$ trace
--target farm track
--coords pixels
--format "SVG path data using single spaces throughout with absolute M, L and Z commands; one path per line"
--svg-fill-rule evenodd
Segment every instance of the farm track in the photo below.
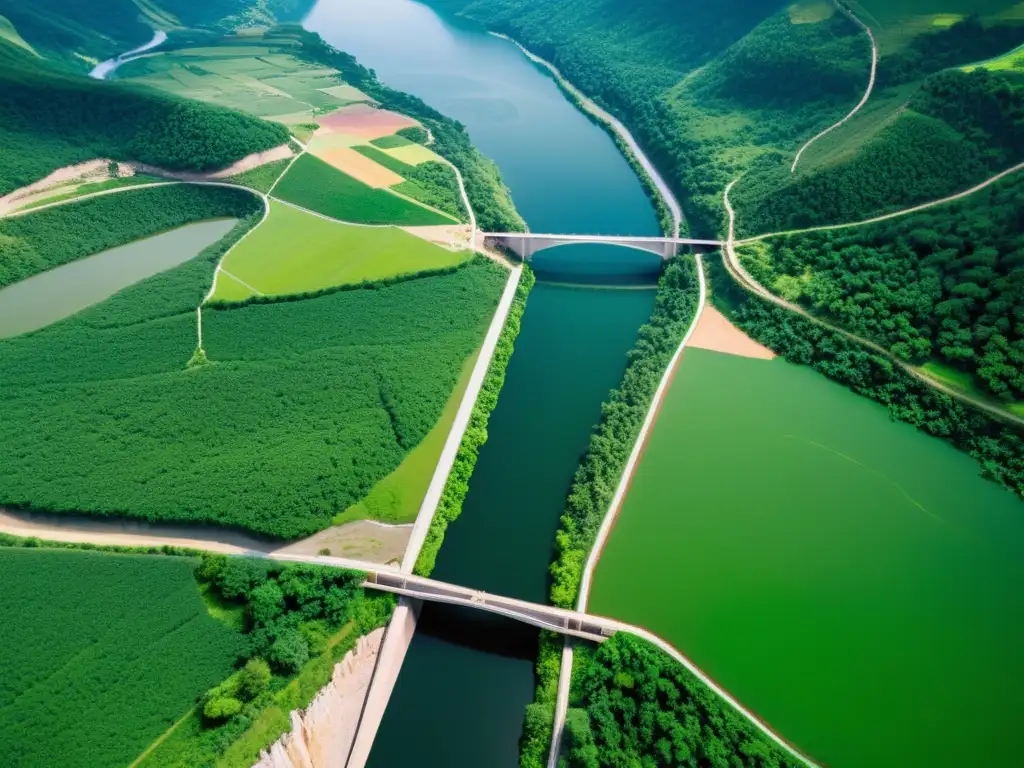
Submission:
M 837 8 L 862 28 L 868 36 L 871 45 L 872 55 L 869 83 L 859 103 L 841 120 L 825 129 L 806 142 L 797 152 L 791 167 L 791 173 L 795 173 L 800 160 L 804 152 L 817 141 L 845 124 L 857 114 L 868 102 L 875 86 L 879 56 L 878 46 L 872 30 L 849 9 L 843 6 L 838 0 L 834 0 Z

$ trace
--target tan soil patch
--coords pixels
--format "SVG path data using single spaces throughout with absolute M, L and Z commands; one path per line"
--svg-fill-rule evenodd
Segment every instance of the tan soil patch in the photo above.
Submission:
M 439 225 L 435 226 L 402 227 L 403 230 L 415 236 L 454 251 L 461 250 L 467 250 L 471 248 L 470 233 L 468 225 Z
M 351 148 L 336 147 L 327 149 L 316 149 L 313 154 L 340 171 L 374 188 L 385 188 L 402 183 L 404 178 Z
M 303 540 L 278 549 L 276 553 L 294 555 L 317 555 L 326 549 L 333 556 L 383 564 L 394 562 L 400 563 L 412 534 L 412 526 L 388 526 L 369 521 L 358 521 L 330 528 Z
M 775 358 L 775 353 L 752 339 L 736 327 L 720 312 L 712 306 L 707 305 L 688 343 L 688 347 L 705 349 L 745 357 L 769 360 Z
M 328 115 L 319 118 L 317 122 L 324 128 L 332 132 L 343 133 L 358 136 L 364 139 L 372 139 L 390 135 L 401 129 L 419 125 L 417 121 L 404 115 L 389 111 L 376 109 L 366 104 L 357 104 L 344 107 Z

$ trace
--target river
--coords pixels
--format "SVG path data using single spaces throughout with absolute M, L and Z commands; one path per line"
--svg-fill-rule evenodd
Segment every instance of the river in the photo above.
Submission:
M 608 392 L 621 381 L 627 354 L 653 307 L 653 276 L 661 266 L 658 258 L 632 250 L 597 246 L 570 246 L 541 253 L 534 263 L 539 280 L 530 297 L 517 344 L 460 519 L 449 528 L 434 577 L 532 601 L 546 601 L 554 536 L 570 482 Z M 636 176 L 608 136 L 566 100 L 555 83 L 509 43 L 410 0 L 321 0 L 304 24 L 333 45 L 354 55 L 390 86 L 414 94 L 466 126 L 476 146 L 499 165 L 521 213 L 533 231 L 659 235 L 657 218 Z M 368 761 L 371 766 L 518 766 L 518 742 L 525 706 L 533 697 L 536 632 L 427 604 Z M 641 289 L 621 290 L 624 278 Z

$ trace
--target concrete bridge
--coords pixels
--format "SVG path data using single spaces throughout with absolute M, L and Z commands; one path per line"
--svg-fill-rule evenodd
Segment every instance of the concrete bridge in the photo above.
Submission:
M 314 556 L 265 553 L 249 551 L 247 555 L 283 562 L 297 562 L 315 565 L 339 567 L 366 573 L 364 588 L 392 593 L 426 601 L 459 605 L 499 615 L 543 629 L 592 641 L 601 642 L 608 639 L 623 627 L 620 622 L 560 608 L 491 594 L 472 589 L 402 572 L 396 568 L 330 556 Z
M 482 233 L 485 246 L 497 247 L 513 252 L 526 262 L 540 251 L 556 247 L 575 244 L 603 244 L 631 248 L 652 253 L 666 260 L 673 257 L 681 245 L 693 245 L 721 247 L 725 244 L 721 241 L 683 238 L 589 235 L 570 235 L 523 233 Z

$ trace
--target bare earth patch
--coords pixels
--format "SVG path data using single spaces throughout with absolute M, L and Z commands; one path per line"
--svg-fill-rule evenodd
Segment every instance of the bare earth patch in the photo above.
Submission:
M 312 154 L 344 173 L 374 188 L 380 189 L 390 187 L 403 182 L 404 178 L 351 148 L 341 147 L 335 147 L 326 149 L 316 148 L 312 150 Z
M 411 118 L 391 111 L 377 109 L 365 104 L 357 104 L 344 107 L 328 115 L 320 117 L 317 121 L 321 127 L 333 132 L 353 135 L 368 140 L 393 134 L 401 129 L 419 125 L 419 123 Z
M 394 526 L 364 520 L 333 527 L 300 541 L 275 550 L 276 553 L 292 555 L 316 555 L 327 549 L 332 556 L 382 564 L 401 562 L 412 531 L 412 525 Z
M 437 226 L 401 227 L 404 231 L 452 251 L 467 250 L 472 247 L 469 227 L 465 225 L 435 225 Z
M 750 338 L 735 326 L 720 312 L 712 306 L 707 305 L 688 344 L 689 347 L 705 349 L 744 357 L 769 360 L 776 356 L 774 352 Z

